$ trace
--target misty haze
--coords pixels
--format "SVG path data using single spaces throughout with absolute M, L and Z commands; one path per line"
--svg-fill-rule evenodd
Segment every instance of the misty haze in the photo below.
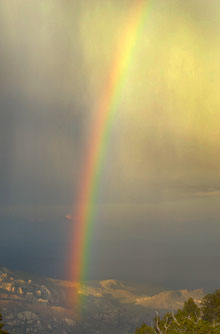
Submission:
M 220 288 L 220 205 L 220 134 L 219 127 L 220 43 L 220 2 L 200 0 L 106 0 L 20 0 L 0 1 L 0 228 L 0 311 L 7 329 L 12 333 L 32 333 L 25 324 L 32 321 L 38 333 L 72 333 L 75 327 L 75 333 L 135 333 L 135 328 L 144 322 L 153 320 L 156 308 L 162 315 L 171 310 L 177 310 L 190 297 L 200 302 L 205 295 Z M 76 303 L 83 304 L 86 323 L 93 319 L 87 329 L 66 313 Z M 48 318 L 70 319 L 64 325 L 54 328 L 50 322 L 42 320 L 45 305 L 50 306 Z M 105 324 L 105 315 L 98 317 L 105 308 L 112 314 Z M 16 325 L 10 324 L 10 316 L 17 319 Z M 56 307 L 64 308 L 58 316 Z M 21 300 L 15 308 L 14 298 Z M 42 327 L 36 327 L 37 321 L 42 321 Z M 67 297 L 74 294 L 71 303 Z M 129 321 L 133 313 L 136 320 Z

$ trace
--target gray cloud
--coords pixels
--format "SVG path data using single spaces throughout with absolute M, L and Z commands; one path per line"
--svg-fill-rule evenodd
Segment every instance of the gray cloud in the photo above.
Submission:
M 117 278 L 157 282 L 168 286 L 211 287 L 211 282 L 204 283 L 211 270 L 217 287 L 219 272 L 216 268 L 219 251 L 219 197 L 220 193 L 219 164 L 220 139 L 219 134 L 219 60 L 220 50 L 218 42 L 220 27 L 218 17 L 220 6 L 218 0 L 166 1 L 159 0 L 150 6 L 148 18 L 140 35 L 121 95 L 121 100 L 112 130 L 102 171 L 100 191 L 96 202 L 97 214 L 94 224 L 91 254 L 91 278 Z M 67 215 L 74 213 L 92 128 L 100 98 L 105 93 L 105 83 L 115 52 L 115 46 L 127 17 L 127 11 L 132 1 L 77 1 L 23 0 L 19 1 L 0 1 L 0 154 L 0 221 L 1 225 L 0 248 L 0 262 L 28 270 L 34 270 L 61 277 L 67 275 L 64 266 L 72 236 L 72 226 Z

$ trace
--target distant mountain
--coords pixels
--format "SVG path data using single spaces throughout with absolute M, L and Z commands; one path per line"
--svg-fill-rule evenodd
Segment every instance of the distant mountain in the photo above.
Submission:
M 6 327 L 10 333 L 21 334 L 26 334 L 38 333 L 47 334 L 51 333 L 56 334 L 66 334 L 70 333 L 79 334 L 87 333 L 92 334 L 120 334 L 133 333 L 136 327 L 140 325 L 143 321 L 150 323 L 154 316 L 156 310 L 162 314 L 169 310 L 175 310 L 182 307 L 185 300 L 192 296 L 199 304 L 204 294 L 203 290 L 193 290 L 161 291 L 160 289 L 147 286 L 130 284 L 115 280 L 93 281 L 83 284 L 40 277 L 25 273 L 12 271 L 6 268 L 0 267 L 0 307 Z M 81 318 L 73 308 L 73 298 L 76 293 L 82 295 L 84 300 L 81 312 Z

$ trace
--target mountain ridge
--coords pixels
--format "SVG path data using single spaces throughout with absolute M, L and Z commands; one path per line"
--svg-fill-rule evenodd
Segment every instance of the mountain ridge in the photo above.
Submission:
M 190 297 L 194 298 L 198 304 L 204 295 L 204 291 L 200 289 L 190 291 L 185 289 L 181 290 L 162 290 L 158 288 L 153 288 L 153 292 L 149 293 L 149 287 L 146 286 L 146 291 L 140 292 L 137 285 L 113 279 L 97 281 L 89 281 L 85 283 L 80 283 L 39 276 L 31 274 L 10 270 L 5 267 L 0 267 L 0 306 L 6 326 L 10 333 L 20 334 L 21 333 L 40 333 L 45 334 L 54 333 L 65 334 L 73 332 L 77 334 L 90 333 L 100 333 L 107 334 L 113 331 L 118 334 L 134 332 L 135 328 L 143 322 L 150 322 L 154 315 L 156 309 L 161 315 L 170 310 L 175 310 L 182 307 L 185 301 Z M 74 309 L 73 300 L 75 294 L 83 296 L 84 303 L 82 305 L 82 316 Z

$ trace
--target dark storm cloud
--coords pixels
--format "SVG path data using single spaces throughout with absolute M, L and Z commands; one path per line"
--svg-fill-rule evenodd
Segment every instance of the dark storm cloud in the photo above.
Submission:
M 81 59 L 81 50 L 75 21 L 70 18 L 66 20 L 64 25 L 62 20 L 72 6 L 63 7 L 58 14 L 58 2 L 54 8 L 55 12 L 45 16 L 45 12 L 40 2 L 35 6 L 30 6 L 24 1 L 19 8 L 14 4 L 13 11 L 11 5 L 1 3 L 1 35 L 0 39 L 1 73 L 0 85 L 1 89 L 0 112 L 1 121 L 0 125 L 1 147 L 1 204 L 34 204 L 73 201 L 73 189 L 76 185 L 81 157 L 81 152 L 84 148 L 84 140 L 86 113 L 86 87 Z M 58 18 L 56 23 L 47 19 L 51 17 Z
M 220 190 L 219 167 L 219 77 L 219 21 L 216 17 L 220 9 L 219 0 L 169 1 L 158 0 L 152 3 L 147 20 L 137 44 L 112 131 L 101 176 L 100 196 L 97 200 L 97 215 L 93 228 L 90 277 L 95 279 L 112 277 L 159 284 L 169 288 L 178 287 L 217 287 L 220 273 L 217 267 L 219 248 L 219 200 Z M 65 264 L 72 231 L 71 218 L 74 212 L 93 121 L 105 86 L 107 74 L 114 55 L 116 42 L 127 16 L 127 10 L 132 1 L 77 1 L 20 0 L 0 1 L 0 189 L 0 222 L 1 226 L 0 243 L 0 263 L 21 269 L 66 277 Z M 212 271 L 213 282 L 208 278 Z

